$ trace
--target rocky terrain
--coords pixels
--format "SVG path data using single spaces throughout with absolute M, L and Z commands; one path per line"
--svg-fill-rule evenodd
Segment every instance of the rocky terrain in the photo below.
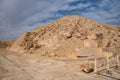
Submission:
M 86 47 L 86 49 L 87 51 L 87 48 L 91 48 L 98 49 L 98 48 L 102 51 L 99 53 L 104 54 L 104 52 L 110 52 L 114 54 L 119 54 L 120 50 L 120 26 L 116 26 L 107 24 L 99 23 L 93 20 L 76 15 L 67 15 L 69 16 L 65 16 L 53 22 L 43 26 L 40 26 L 35 29 L 31 32 L 27 32 L 24 34 L 14 43 L 10 49 L 10 50 L 22 53 L 27 53 L 32 54 L 34 53 L 39 54 L 44 56 L 55 57 L 55 56 L 59 57 L 63 56 L 65 57 L 76 58 L 77 54 L 77 52 L 75 52 L 81 48 Z
M 88 19 L 80 16 L 74 15 L 68 15 L 70 16 L 65 16 L 53 22 L 43 26 L 40 26 L 35 29 L 31 32 L 27 32 L 22 35 L 18 40 L 14 41 L 0 41 L 0 80 L 120 80 L 120 67 L 118 64 L 120 63 L 119 59 L 120 49 L 120 26 L 116 26 L 107 24 L 99 23 L 93 20 Z M 110 61 L 109 64 L 110 68 L 109 72 L 107 69 L 107 65 L 108 63 L 105 56 L 109 54 L 110 58 L 109 56 Z M 97 67 L 96 65 L 97 72 L 95 72 L 95 58 L 97 59 L 96 63 Z M 115 55 L 118 54 L 118 57 Z
M 90 73 L 86 73 L 82 71 L 80 67 L 81 67 L 83 63 L 86 64 L 92 60 L 82 59 L 79 60 L 75 59 L 57 58 L 53 58 L 41 57 L 37 54 L 17 54 L 17 53 L 5 50 L 0 50 L 0 80 L 120 80 L 120 69 L 111 68 L 109 69 L 113 72 L 110 74 L 109 75 L 105 69 L 104 71 L 104 69 L 99 72 L 101 74 L 97 75 L 96 76 L 94 72 Z
M 6 41 L 0 41 L 0 49 L 6 49 L 11 47 L 15 41 L 16 40 L 8 40 Z

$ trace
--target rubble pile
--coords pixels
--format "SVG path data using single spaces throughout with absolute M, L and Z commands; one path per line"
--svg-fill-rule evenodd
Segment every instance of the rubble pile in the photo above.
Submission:
M 83 47 L 96 48 L 100 48 L 104 51 L 107 52 L 111 52 L 115 54 L 119 52 L 120 52 L 120 26 L 116 26 L 107 24 L 99 23 L 93 20 L 76 15 L 67 15 L 69 16 L 65 16 L 53 22 L 43 26 L 40 26 L 35 29 L 31 32 L 27 32 L 20 37 L 12 46 L 10 49 L 10 50 L 23 53 L 35 54 L 33 53 L 39 54 L 44 56 L 55 57 L 53 56 L 61 57 L 63 56 L 75 58 L 76 56 L 76 50 Z

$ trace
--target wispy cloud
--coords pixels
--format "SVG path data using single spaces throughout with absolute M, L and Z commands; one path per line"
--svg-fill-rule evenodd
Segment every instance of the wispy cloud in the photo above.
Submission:
M 36 27 L 36 26 L 45 24 L 50 22 L 62 16 L 71 14 L 75 14 L 84 16 L 95 20 L 100 22 L 109 23 L 113 24 L 120 25 L 120 13 L 119 9 L 120 5 L 119 6 L 120 1 L 118 0 L 93 0 L 95 1 L 89 0 L 0 0 L 0 40 L 10 39 L 14 39 L 21 35 L 22 34 L 27 31 L 30 31 Z
M 82 15 L 87 17 L 90 18 L 91 18 L 97 21 L 107 23 L 116 25 L 120 25 L 120 12 L 119 8 L 120 6 L 119 2 L 120 2 L 119 0 L 101 0 L 101 2 L 96 4 L 98 4 L 98 7 L 93 7 L 91 10 L 91 7 L 89 8 L 87 13 L 82 13 Z

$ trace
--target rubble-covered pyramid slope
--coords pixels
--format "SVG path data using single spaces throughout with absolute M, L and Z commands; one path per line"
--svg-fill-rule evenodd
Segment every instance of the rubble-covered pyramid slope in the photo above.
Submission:
M 76 53 L 76 50 L 83 47 L 98 48 L 102 48 L 103 51 L 112 52 L 115 54 L 119 52 L 120 52 L 120 26 L 115 26 L 107 24 L 99 23 L 93 20 L 76 15 L 67 15 L 69 16 L 65 16 L 53 22 L 46 25 L 37 27 L 36 29 L 31 32 L 27 32 L 20 37 L 13 45 L 10 49 L 10 50 L 25 53 L 35 53 L 46 56 L 72 56 L 73 58 Z
M 1 41 L 0 39 L 0 49 L 6 49 L 12 46 L 12 45 L 15 41 L 16 40 L 11 40 Z

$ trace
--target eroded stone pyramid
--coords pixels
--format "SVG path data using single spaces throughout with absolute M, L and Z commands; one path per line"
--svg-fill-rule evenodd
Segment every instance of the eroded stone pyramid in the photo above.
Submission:
M 72 56 L 72 57 L 76 56 L 76 50 L 80 48 L 86 47 L 93 48 L 101 48 L 103 51 L 112 52 L 115 54 L 120 52 L 120 26 L 115 26 L 107 24 L 99 23 L 93 20 L 88 19 L 77 15 L 67 15 L 69 16 L 65 16 L 53 22 L 43 26 L 40 26 L 35 29 L 31 32 L 27 32 L 24 34 L 17 40 L 16 41 L 10 49 L 10 50 L 19 52 L 24 53 L 35 53 L 46 56 L 68 56 L 66 57 Z

